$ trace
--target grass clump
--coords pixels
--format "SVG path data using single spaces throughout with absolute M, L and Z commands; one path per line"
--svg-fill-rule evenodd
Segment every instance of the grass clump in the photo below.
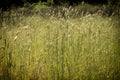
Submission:
M 110 17 L 103 17 L 100 15 L 96 13 L 97 14 L 87 14 L 83 16 L 80 16 L 76 18 L 70 17 L 68 17 L 70 12 L 72 12 L 71 8 L 66 8 L 62 9 L 66 14 L 68 15 L 64 17 L 62 16 L 62 12 L 58 15 L 54 14 L 56 13 L 51 13 L 51 15 L 49 18 L 45 18 L 39 15 L 40 14 L 35 14 L 28 16 L 25 15 L 21 13 L 17 18 L 15 15 L 15 18 L 11 18 L 7 20 L 3 17 L 2 28 L 0 30 L 0 45 L 4 47 L 0 47 L 0 79 L 7 80 L 9 79 L 14 80 L 77 80 L 75 79 L 82 80 L 102 80 L 111 79 L 109 80 L 119 79 L 120 71 L 119 69 L 120 65 L 120 59 L 119 50 L 120 48 L 117 43 L 119 42 L 119 27 L 115 26 L 119 23 L 117 20 L 114 20 Z M 16 14 L 18 12 L 13 12 L 10 17 Z M 8 22 L 6 21 L 11 21 L 10 20 L 13 22 Z M 15 21 L 15 24 L 12 23 Z M 58 8 L 59 12 L 60 8 Z M 75 12 L 74 8 L 73 12 Z M 61 17 L 58 16 L 60 15 Z

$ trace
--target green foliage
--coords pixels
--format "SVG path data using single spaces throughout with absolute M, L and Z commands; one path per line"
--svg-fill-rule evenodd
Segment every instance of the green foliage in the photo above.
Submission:
M 118 0 L 108 0 L 108 5 L 111 7 L 120 7 L 120 1 Z
M 120 32 L 120 28 L 116 25 L 119 23 L 118 20 L 113 20 L 112 17 L 103 17 L 97 13 L 91 14 L 90 13 L 80 16 L 76 17 L 78 18 L 68 17 L 68 16 L 72 14 L 72 16 L 76 16 L 76 8 L 68 7 L 70 8 L 60 7 L 58 9 L 58 14 L 60 15 L 56 15 L 53 8 L 50 15 L 48 12 L 44 13 L 44 14 L 48 13 L 49 17 L 48 16 L 44 17 L 39 15 L 40 14 L 27 15 L 23 14 L 24 12 L 24 8 L 20 8 L 17 13 L 17 10 L 13 10 L 11 11 L 9 16 L 10 18 L 3 17 L 2 28 L 0 28 L 0 79 L 2 79 L 9 80 L 7 79 L 16 80 L 105 80 L 109 79 L 111 80 L 115 80 L 119 79 L 120 71 L 119 69 L 120 65 L 120 60 L 119 50 L 120 46 L 118 44 Z M 6 16 L 8 12 L 4 12 L 4 16 Z M 65 14 L 65 18 L 62 13 L 63 11 Z M 38 7 L 36 4 L 37 8 L 41 6 L 41 3 Z M 18 14 L 19 10 L 20 11 L 22 12 Z M 60 10 L 62 10 L 61 14 Z
M 116 11 L 119 18 L 120 16 L 120 1 L 118 0 L 113 1 L 115 0 L 108 0 L 108 7 L 114 11 L 115 13 Z

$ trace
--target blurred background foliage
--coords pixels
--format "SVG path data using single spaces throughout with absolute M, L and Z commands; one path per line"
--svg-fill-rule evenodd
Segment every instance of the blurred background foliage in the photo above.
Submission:
M 3 10 L 7 10 L 13 7 L 21 7 L 27 4 L 28 5 L 29 4 L 30 5 L 31 4 L 38 3 L 42 2 L 40 3 L 44 3 L 48 5 L 61 5 L 65 4 L 72 5 L 77 5 L 83 2 L 84 1 L 84 2 L 96 5 L 101 4 L 105 4 L 112 8 L 115 8 L 120 6 L 120 1 L 119 0 L 0 0 L 0 8 Z

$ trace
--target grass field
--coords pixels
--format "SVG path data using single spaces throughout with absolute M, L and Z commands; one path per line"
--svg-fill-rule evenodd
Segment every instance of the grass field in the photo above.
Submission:
M 64 10 L 65 14 L 64 18 L 61 13 L 58 13 L 56 18 L 53 11 L 51 15 L 49 13 L 43 17 L 37 14 L 33 14 L 29 16 L 27 16 L 21 13 L 19 15 L 14 11 L 9 15 L 8 15 L 6 19 L 3 15 L 2 27 L 0 29 L 0 80 L 119 80 L 120 78 L 120 45 L 119 47 L 120 39 L 120 32 L 119 21 L 115 19 L 113 18 L 115 17 L 104 17 L 99 14 L 100 13 L 92 14 L 86 13 L 86 15 L 80 14 L 80 16 L 74 18 L 69 17 L 69 13 L 75 15 L 77 14 L 77 11 L 73 10 L 74 11 L 65 8 Z M 4 12 L 4 15 L 9 14 L 9 12 Z M 49 17 L 47 15 L 49 15 L 50 15 Z

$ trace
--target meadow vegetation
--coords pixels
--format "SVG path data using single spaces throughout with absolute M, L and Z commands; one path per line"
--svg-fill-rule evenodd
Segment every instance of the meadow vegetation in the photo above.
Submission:
M 104 5 L 103 8 L 96 6 L 87 5 L 87 8 L 82 5 L 75 7 L 69 6 L 71 7 L 63 7 L 61 6 L 53 8 L 55 7 L 36 6 L 32 9 L 25 8 L 13 9 L 9 11 L 1 12 L 0 31 L 0 80 L 119 80 L 120 78 L 120 45 L 119 47 L 120 41 L 120 33 L 119 20 L 114 14 L 114 13 L 110 16 L 106 13 L 103 12 L 106 10 Z M 90 11 L 90 6 L 92 8 Z

